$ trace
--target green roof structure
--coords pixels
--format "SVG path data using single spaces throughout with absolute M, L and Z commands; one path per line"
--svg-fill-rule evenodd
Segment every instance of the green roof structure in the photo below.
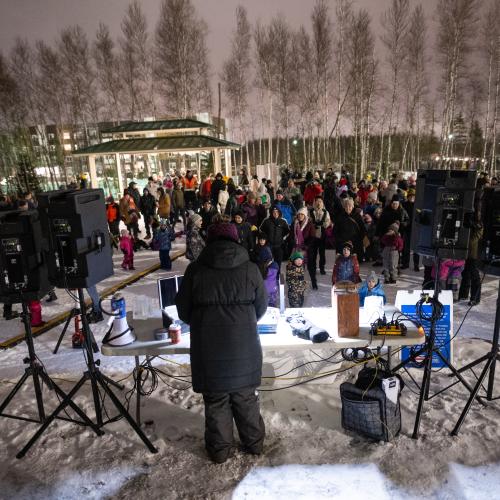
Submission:
M 175 119 L 171 120 L 161 120 L 137 122 L 128 122 L 103 130 L 103 134 L 125 133 L 134 132 L 161 131 L 162 130 L 188 129 L 211 128 L 215 128 L 214 125 L 204 122 L 192 119 Z
M 239 149 L 240 145 L 235 143 L 203 135 L 177 135 L 171 136 L 151 138 L 142 138 L 118 140 L 112 140 L 80 149 L 74 152 L 73 156 L 105 155 L 118 153 L 127 154 L 170 152 L 205 150 L 210 150 L 216 148 L 222 148 Z

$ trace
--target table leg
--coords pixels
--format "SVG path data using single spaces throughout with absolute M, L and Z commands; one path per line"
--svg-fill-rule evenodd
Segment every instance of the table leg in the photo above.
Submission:
M 137 372 L 136 381 L 136 421 L 138 426 L 142 425 L 141 424 L 140 417 L 140 403 L 141 399 L 140 392 L 140 379 L 141 375 L 140 370 L 140 361 L 139 356 L 135 356 L 136 374 Z

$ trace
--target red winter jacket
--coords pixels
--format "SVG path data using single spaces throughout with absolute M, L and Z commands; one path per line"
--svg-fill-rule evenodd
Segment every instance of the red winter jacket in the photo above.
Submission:
M 308 205 L 312 205 L 316 197 L 322 194 L 323 190 L 322 186 L 318 183 L 309 183 L 305 189 L 304 194 L 304 202 Z

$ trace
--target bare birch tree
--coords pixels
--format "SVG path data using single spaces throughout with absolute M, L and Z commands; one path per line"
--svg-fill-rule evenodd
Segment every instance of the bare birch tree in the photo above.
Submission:
M 155 49 L 156 59 L 155 76 L 158 80 L 159 91 L 164 109 L 175 116 L 186 117 L 200 111 L 211 110 L 211 94 L 209 84 L 209 65 L 206 44 L 207 27 L 205 22 L 197 17 L 194 7 L 190 0 L 163 0 L 158 23 L 156 28 Z
M 343 82 L 346 78 L 345 64 L 347 45 L 346 41 L 348 28 L 352 21 L 352 4 L 350 0 L 337 0 L 336 9 L 336 31 L 337 35 L 335 39 L 335 68 L 336 90 L 336 102 L 337 114 L 336 119 L 337 125 L 335 129 L 335 159 L 342 163 L 342 157 L 340 149 L 340 141 L 342 117 L 342 106 L 349 88 L 349 82 Z
M 500 0 L 491 0 L 485 13 L 482 25 L 482 41 L 481 46 L 483 55 L 486 61 L 487 66 L 486 99 L 486 108 L 484 120 L 484 128 L 483 159 L 490 159 L 490 172 L 494 172 L 495 166 L 496 148 L 498 129 L 498 109 L 500 98 Z
M 402 84 L 404 89 L 405 101 L 406 135 L 403 146 L 401 164 L 405 169 L 407 157 L 410 157 L 411 170 L 415 170 L 419 163 L 420 123 L 423 103 L 423 99 L 428 89 L 428 80 L 426 69 L 428 59 L 426 49 L 427 29 L 424 12 L 420 3 L 412 12 L 404 42 L 405 54 L 402 67 Z
M 246 127 L 246 115 L 248 108 L 248 97 L 250 89 L 250 82 L 251 60 L 250 56 L 251 44 L 251 27 L 247 17 L 246 9 L 239 5 L 236 10 L 236 29 L 233 34 L 230 58 L 224 62 L 221 76 L 224 86 L 224 90 L 228 100 L 228 112 L 233 121 L 238 123 L 239 142 L 243 144 L 246 151 L 246 163 L 250 166 L 248 150 Z M 240 168 L 243 162 L 243 153 L 240 156 Z
M 437 8 L 437 14 L 439 26 L 437 40 L 437 51 L 442 72 L 442 90 L 443 104 L 441 142 L 441 155 L 446 156 L 450 153 L 453 136 L 453 124 L 455 120 L 457 109 L 457 102 L 467 63 L 467 58 L 472 52 L 472 41 L 475 31 L 475 25 L 477 21 L 480 4 L 479 0 L 439 0 Z
M 283 17 L 279 16 L 271 20 L 270 29 L 270 36 L 273 41 L 274 53 L 274 60 L 276 76 L 276 91 L 281 117 L 281 124 L 284 128 L 286 164 L 290 164 L 291 157 L 290 152 L 290 116 L 292 104 L 295 100 L 297 90 L 296 51 L 295 36 L 287 22 Z
M 398 114 L 398 104 L 397 99 L 399 91 L 400 81 L 400 71 L 405 61 L 405 41 L 407 34 L 410 13 L 409 0 L 392 0 L 390 7 L 383 13 L 381 22 L 384 29 L 381 39 L 387 51 L 386 59 L 390 69 L 391 82 L 390 83 L 390 97 L 388 119 L 387 165 L 389 168 L 392 160 L 391 154 L 392 150 L 392 137 L 397 132 Z
M 328 148 L 329 126 L 329 110 L 330 84 L 332 77 L 332 58 L 333 54 L 332 47 L 333 40 L 332 27 L 332 23 L 329 12 L 329 7 L 325 0 L 317 0 L 311 15 L 313 38 L 313 58 L 315 71 L 314 76 L 318 101 L 317 103 L 318 121 L 321 125 L 318 128 L 323 139 L 323 143 L 322 152 L 324 165 L 329 162 Z M 318 134 L 318 147 L 320 139 Z M 321 161 L 318 154 L 318 162 Z
M 312 143 L 313 133 L 313 122 L 316 108 L 317 98 L 317 87 L 309 82 L 314 71 L 313 61 L 311 57 L 312 50 L 311 45 L 311 38 L 303 26 L 302 26 L 296 36 L 297 56 L 297 85 L 298 89 L 297 96 L 298 117 L 301 135 L 305 169 L 311 166 L 313 160 L 308 147 L 307 138 L 309 138 L 309 148 Z
M 121 24 L 122 37 L 120 38 L 119 43 L 121 49 L 119 63 L 121 70 L 120 76 L 123 82 L 126 117 L 131 120 L 142 120 L 148 113 L 148 107 L 151 111 L 151 95 L 149 95 L 150 87 L 148 80 L 150 76 L 150 69 L 148 65 L 150 61 L 148 46 L 148 35 L 146 19 L 138 0 L 133 0 L 128 6 Z
M 367 169 L 369 159 L 370 139 L 370 121 L 372 109 L 375 79 L 377 64 L 374 54 L 374 37 L 370 24 L 370 17 L 366 10 L 362 9 L 352 17 L 348 51 L 349 66 L 348 67 L 349 77 L 352 84 L 352 89 L 350 93 L 350 106 L 354 137 L 354 178 L 358 178 L 358 174 L 362 175 Z
M 51 151 L 45 127 L 40 127 L 38 134 L 42 143 L 41 145 L 45 152 L 55 163 L 62 171 L 64 181 L 67 185 L 69 181 L 67 167 L 64 160 L 63 141 L 63 130 L 65 124 L 71 123 L 71 118 L 69 108 L 69 94 L 66 90 L 66 83 L 64 77 L 61 63 L 61 59 L 56 49 L 39 40 L 36 44 L 36 59 L 38 78 L 38 92 L 40 101 L 44 103 L 44 110 L 47 122 L 55 125 L 56 135 L 56 140 L 54 146 L 55 150 Z
M 95 64 L 97 81 L 104 100 L 103 119 L 117 122 L 121 116 L 121 96 L 123 89 L 122 81 L 120 77 L 120 66 L 118 57 L 115 51 L 115 44 L 111 36 L 107 25 L 100 23 L 93 46 L 92 52 Z
M 274 50 L 272 34 L 269 29 L 258 22 L 254 32 L 256 70 L 256 86 L 262 90 L 267 96 L 268 140 L 268 147 L 267 156 L 269 165 L 273 162 L 273 146 L 272 141 L 274 129 L 273 100 L 276 87 L 276 68 L 274 60 Z

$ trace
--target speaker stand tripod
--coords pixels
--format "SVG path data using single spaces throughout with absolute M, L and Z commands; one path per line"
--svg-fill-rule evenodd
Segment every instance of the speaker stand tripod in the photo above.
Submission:
M 116 420 L 120 417 L 124 418 L 151 452 L 155 453 L 158 451 L 131 416 L 127 410 L 110 388 L 108 380 L 101 373 L 98 367 L 99 363 L 94 360 L 92 345 L 89 326 L 85 312 L 86 308 L 84 298 L 83 289 L 79 288 L 78 294 L 82 316 L 83 331 L 85 342 L 85 348 L 87 356 L 87 370 L 69 393 L 63 399 L 53 413 L 46 418 L 42 425 L 23 448 L 15 457 L 22 458 L 28 452 L 31 447 L 40 437 L 52 422 L 72 401 L 78 392 L 87 381 L 90 381 L 96 415 L 96 426 L 100 429 L 103 425 Z M 106 422 L 103 422 L 103 411 L 99 389 L 102 389 L 109 398 L 119 413 L 117 418 L 110 419 Z
M 441 352 L 441 346 L 436 346 L 436 328 L 438 319 L 435 314 L 434 305 L 432 305 L 433 310 L 430 325 L 429 334 L 423 347 L 408 358 L 396 366 L 392 371 L 395 372 L 402 368 L 405 368 L 408 363 L 414 362 L 417 357 L 424 354 L 424 371 L 419 394 L 419 399 L 412 437 L 414 439 L 418 439 L 421 419 L 423 410 L 424 402 L 440 394 L 457 383 L 461 382 L 472 395 L 474 391 L 474 389 L 461 374 L 461 370 L 458 370 Z M 458 380 L 429 397 L 431 376 L 432 372 L 432 364 L 435 353 L 446 367 L 451 370 L 452 374 Z M 435 273 L 433 301 L 438 301 L 440 292 L 439 285 L 440 259 L 437 255 L 435 258 Z M 476 398 L 484 405 L 486 404 L 475 394 L 472 399 Z
M 499 359 L 500 315 L 500 280 L 499 280 L 497 301 L 492 346 L 490 351 L 478 359 L 463 367 L 460 371 L 468 370 L 485 361 L 486 362 L 474 388 L 454 428 L 450 435 L 457 436 L 474 401 L 478 396 L 479 391 L 483 385 L 483 382 L 488 375 L 488 385 L 486 391 L 486 400 L 492 401 L 500 398 L 500 397 L 493 397 L 493 393 L 495 373 L 496 363 Z
M 38 359 L 35 352 L 31 327 L 31 316 L 27 305 L 24 300 L 22 303 L 22 319 L 25 329 L 25 338 L 28 349 L 28 357 L 24 359 L 24 363 L 28 364 L 23 375 L 16 384 L 12 390 L 6 397 L 0 406 L 0 416 L 31 422 L 42 423 L 46 422 L 46 417 L 43 400 L 42 388 L 41 384 L 44 383 L 50 390 L 54 390 L 57 394 L 59 398 L 66 398 L 66 393 L 51 379 Z M 38 412 L 38 418 L 30 418 L 4 413 L 4 411 L 24 384 L 32 376 Z M 69 405 L 82 420 L 82 422 L 66 418 L 62 418 L 79 424 L 83 423 L 91 427 L 94 432 L 98 435 L 103 434 L 98 428 L 72 400 Z
M 54 349 L 53 354 L 57 354 L 61 343 L 73 319 L 82 315 L 79 307 L 72 308 L 61 333 Z M 99 348 L 91 331 L 91 340 L 93 352 L 95 353 L 99 352 Z

